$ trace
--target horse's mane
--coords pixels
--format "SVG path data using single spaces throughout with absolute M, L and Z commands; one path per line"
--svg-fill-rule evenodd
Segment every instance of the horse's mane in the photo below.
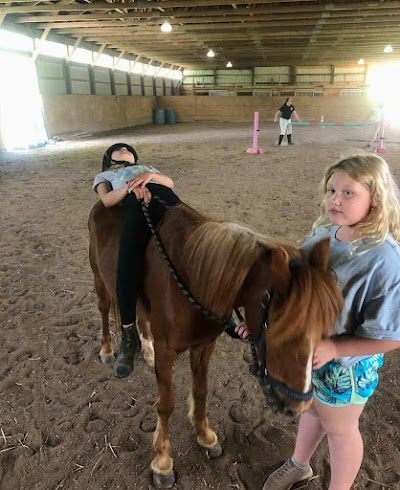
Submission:
M 270 330 L 270 337 L 279 343 L 294 342 L 306 335 L 311 334 L 316 338 L 327 337 L 340 313 L 343 302 L 342 296 L 336 285 L 336 278 L 332 272 L 305 262 L 304 265 L 297 266 L 291 269 L 291 285 L 280 304 L 275 304 L 272 313 L 273 326 Z
M 275 285 L 281 283 L 285 274 L 288 279 L 282 298 L 282 304 L 276 306 L 279 313 L 274 321 L 276 326 L 273 330 L 282 337 L 282 341 L 302 335 L 309 330 L 310 325 L 318 326 L 319 333 L 326 336 L 339 313 L 342 305 L 340 294 L 337 289 L 335 279 L 329 271 L 309 263 L 303 252 L 288 243 L 278 242 L 238 224 L 226 221 L 220 221 L 189 209 L 195 214 L 190 217 L 191 224 L 189 233 L 184 237 L 185 245 L 180 249 L 179 260 L 185 266 L 190 278 L 189 289 L 196 299 L 206 308 L 215 314 L 223 316 L 229 314 L 249 272 L 262 255 L 271 254 L 271 277 L 275 277 Z M 299 266 L 289 268 L 289 261 L 293 257 Z M 272 258 L 278 249 L 280 260 Z
M 207 221 L 198 224 L 190 234 L 185 244 L 182 259 L 191 265 L 191 272 L 190 279 L 192 292 L 203 305 L 217 315 L 226 315 L 232 307 L 233 302 L 237 295 L 250 269 L 261 253 L 261 248 L 250 230 L 230 222 Z
M 189 235 L 185 238 L 185 242 L 180 259 L 183 263 L 190 264 L 190 290 L 201 304 L 217 315 L 225 315 L 229 313 L 236 298 L 251 268 L 265 250 L 271 247 L 272 242 L 264 236 L 236 223 L 217 220 L 199 213 Z

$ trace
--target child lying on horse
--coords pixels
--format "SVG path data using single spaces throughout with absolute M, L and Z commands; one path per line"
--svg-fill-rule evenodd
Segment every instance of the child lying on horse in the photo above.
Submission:
M 92 186 L 106 207 L 117 205 L 122 205 L 126 212 L 122 226 L 120 240 L 117 270 L 117 296 L 121 320 L 121 326 L 122 334 L 120 347 L 113 371 L 114 376 L 120 378 L 127 377 L 133 370 L 135 354 L 140 350 L 140 340 L 136 327 L 136 304 L 138 296 L 144 277 L 144 262 L 145 250 L 151 234 L 141 207 L 141 200 L 148 204 L 149 212 L 154 224 L 158 223 L 163 216 L 168 206 L 173 206 L 179 203 L 179 199 L 172 190 L 174 184 L 171 178 L 151 166 L 139 165 L 139 160 L 136 152 L 133 147 L 124 143 L 117 143 L 108 148 L 103 157 L 102 172 L 97 175 Z M 165 204 L 151 198 L 158 196 Z

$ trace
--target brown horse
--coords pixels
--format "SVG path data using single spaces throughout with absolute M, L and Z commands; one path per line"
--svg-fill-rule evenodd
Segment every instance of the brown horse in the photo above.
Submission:
M 268 401 L 274 410 L 290 415 L 296 415 L 308 408 L 311 402 L 311 373 L 314 348 L 322 338 L 327 336 L 341 310 L 342 298 L 336 287 L 336 280 L 328 269 L 328 239 L 317 243 L 306 258 L 301 251 L 288 244 L 273 243 L 265 237 L 236 224 L 211 219 L 182 204 L 167 211 L 159 230 L 159 237 L 182 283 L 186 285 L 190 293 L 174 279 L 166 258 L 159 250 L 155 239 L 150 240 L 146 253 L 146 271 L 143 302 L 146 306 L 155 348 L 155 368 L 159 392 L 157 405 L 158 421 L 153 443 L 155 456 L 151 464 L 154 484 L 160 488 L 171 488 L 175 482 L 172 459 L 169 453 L 169 418 L 174 408 L 174 396 L 172 379 L 173 367 L 177 354 L 189 349 L 192 375 L 189 417 L 197 433 L 197 442 L 207 449 L 210 457 L 219 456 L 222 452 L 217 436 L 209 426 L 206 407 L 208 366 L 217 338 L 225 329 L 224 320 L 230 318 L 234 308 L 243 307 L 249 332 L 254 340 L 257 353 L 257 370 Z M 121 221 L 121 208 L 105 208 L 98 202 L 92 209 L 89 219 L 91 260 L 103 323 L 102 354 L 109 354 L 108 312 L 111 298 L 115 297 L 115 278 L 118 238 Z M 201 311 L 187 296 L 194 298 L 203 306 Z M 204 313 L 204 309 L 219 317 L 220 322 Z

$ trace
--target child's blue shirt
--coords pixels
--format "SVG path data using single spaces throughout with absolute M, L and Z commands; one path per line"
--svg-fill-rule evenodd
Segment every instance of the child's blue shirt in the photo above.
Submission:
M 336 272 L 339 288 L 344 296 L 344 307 L 340 318 L 335 328 L 335 334 L 340 335 L 347 334 L 374 339 L 393 340 L 400 341 L 400 244 L 390 236 L 381 244 L 377 246 L 368 246 L 352 253 L 352 247 L 351 243 L 339 241 L 336 237 L 338 226 L 317 228 L 313 235 L 307 238 L 302 248 L 308 252 L 315 243 L 325 237 L 330 237 L 330 243 L 329 266 Z M 345 365 L 350 365 L 360 359 L 355 357 L 342 358 L 341 362 Z
M 96 190 L 97 185 L 103 182 L 111 184 L 112 190 L 114 190 L 123 187 L 130 180 L 134 178 L 143 173 L 147 172 L 160 173 L 158 170 L 151 166 L 137 165 L 130 165 L 126 167 L 114 170 L 110 169 L 100 173 L 95 177 L 93 185 L 93 189 Z

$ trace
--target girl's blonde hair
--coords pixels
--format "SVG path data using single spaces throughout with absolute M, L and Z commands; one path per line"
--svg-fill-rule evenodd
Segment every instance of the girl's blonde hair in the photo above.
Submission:
M 313 232 L 319 225 L 328 224 L 329 220 L 325 213 L 325 197 L 327 190 L 327 184 L 333 173 L 340 171 L 346 172 L 351 178 L 365 186 L 372 195 L 372 206 L 366 218 L 354 226 L 358 230 L 357 239 L 352 242 L 354 249 L 364 245 L 367 237 L 369 245 L 380 245 L 390 233 L 396 241 L 400 242 L 400 194 L 399 189 L 391 173 L 389 166 L 385 160 L 376 154 L 369 152 L 360 152 L 339 159 L 326 169 L 321 184 L 324 197 L 320 207 L 320 215 L 313 225 Z

